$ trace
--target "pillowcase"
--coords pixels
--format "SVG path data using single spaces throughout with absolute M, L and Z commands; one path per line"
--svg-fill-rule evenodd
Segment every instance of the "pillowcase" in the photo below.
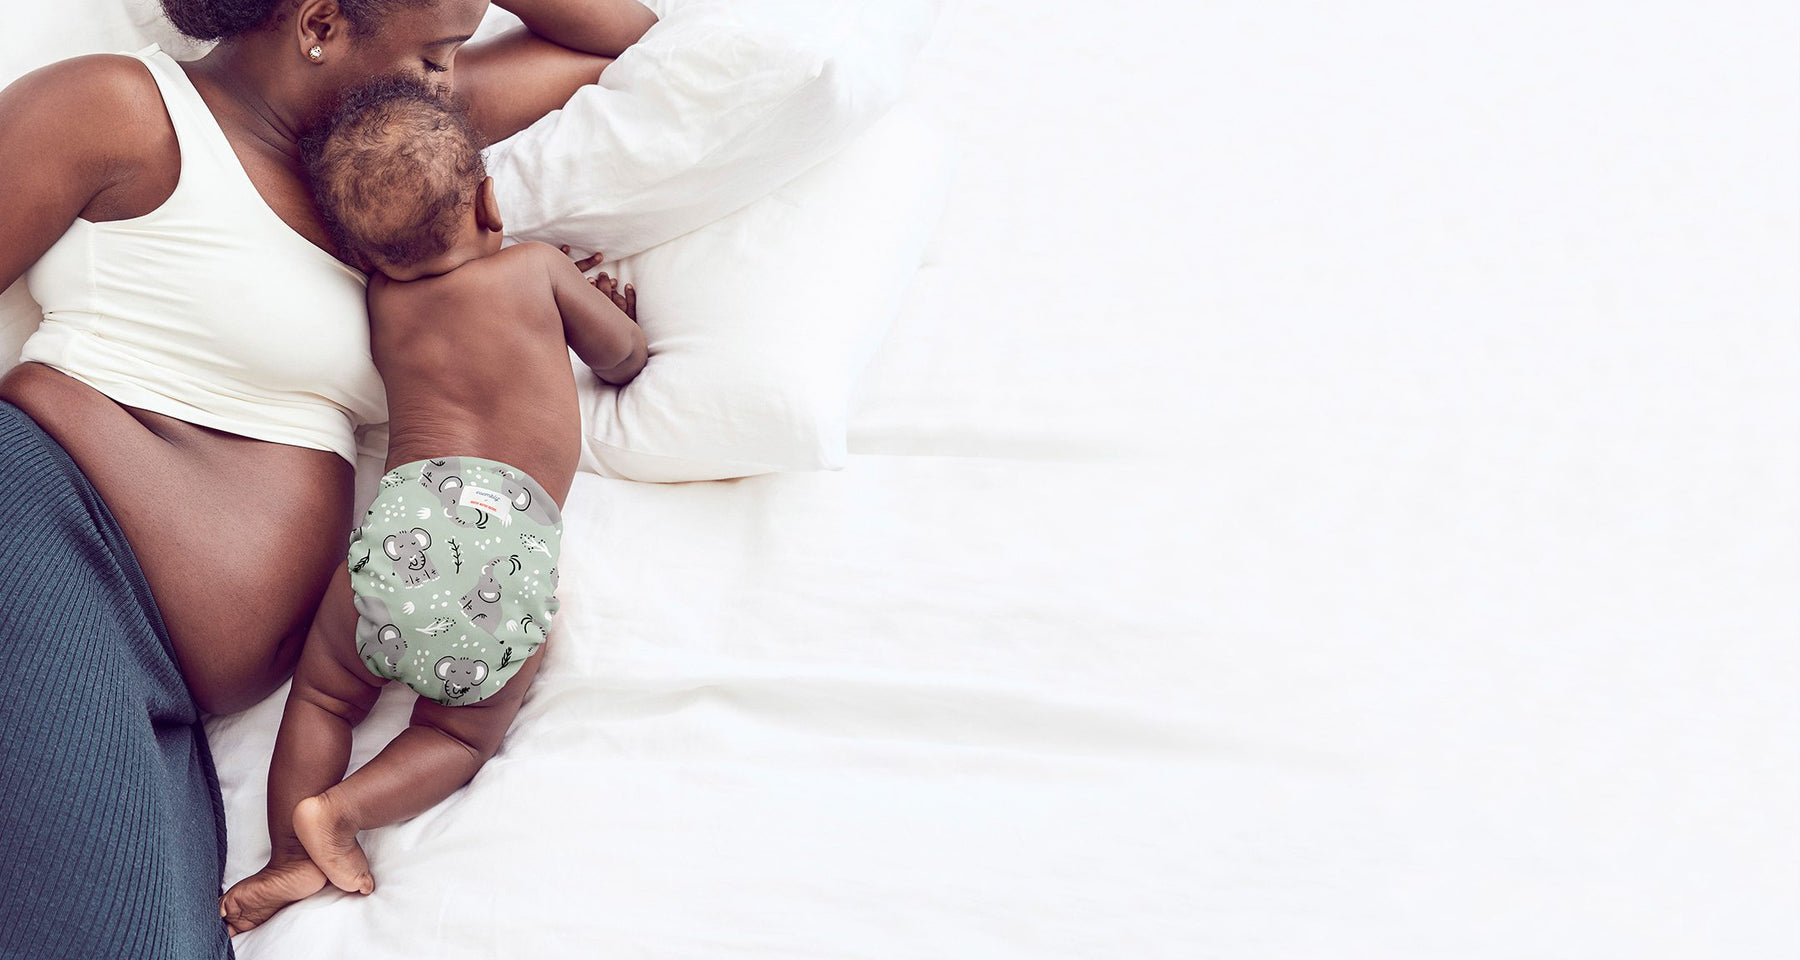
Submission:
M 771 192 L 840 149 L 899 99 L 907 71 L 934 26 L 942 0 L 759 0 L 665 0 L 651 5 L 664 18 L 562 109 L 489 150 L 488 164 L 512 236 L 602 252 L 615 261 L 704 226 Z
M 163 16 L 159 0 L 60 0 L 56 4 L 26 3 L 9 5 L 5 31 L 0 32 L 0 87 L 43 65 L 80 55 L 137 50 L 153 42 L 180 60 L 193 59 L 212 45 L 183 38 Z
M 910 105 L 901 105 L 837 155 L 766 197 L 699 230 L 619 262 L 597 267 L 634 284 L 638 292 L 638 315 L 652 353 L 644 371 L 623 389 L 599 383 L 579 361 L 575 362 L 585 430 L 581 469 L 616 478 L 664 482 L 719 479 L 790 470 L 840 469 L 845 463 L 848 426 L 857 382 L 901 304 L 947 198 L 953 166 L 949 143 Z

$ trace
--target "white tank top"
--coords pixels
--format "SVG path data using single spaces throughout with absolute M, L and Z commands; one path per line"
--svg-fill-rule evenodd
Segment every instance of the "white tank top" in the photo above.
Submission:
M 335 452 L 355 464 L 355 427 L 387 420 L 384 389 L 370 356 L 365 277 L 293 231 L 260 197 L 213 116 L 177 62 L 153 46 L 135 54 L 150 69 L 171 118 L 181 154 L 180 180 L 166 203 L 140 218 L 96 223 L 78 219 L 26 274 L 29 291 L 43 308 L 45 320 L 23 346 L 21 359 L 51 366 L 123 404 L 251 438 Z

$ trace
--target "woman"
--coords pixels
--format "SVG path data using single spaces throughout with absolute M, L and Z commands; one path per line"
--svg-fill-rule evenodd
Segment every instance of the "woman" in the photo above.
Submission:
M 0 561 L 15 586 L 0 597 L 0 936 L 0 956 L 226 956 L 229 942 L 216 914 L 223 859 L 223 818 L 199 714 L 237 711 L 262 699 L 291 672 L 317 601 L 342 556 L 351 517 L 355 425 L 382 420 L 381 386 L 369 362 L 361 277 L 335 261 L 301 175 L 299 141 L 346 87 L 378 74 L 404 73 L 454 87 L 489 141 L 510 135 L 561 104 L 656 21 L 636 0 L 506 0 L 529 28 L 463 49 L 484 14 L 487 0 L 163 0 L 183 34 L 222 41 L 201 60 L 179 66 L 160 54 L 82 57 L 34 71 L 0 93 L 0 167 L 12 181 L 0 210 L 0 288 L 26 274 L 47 318 L 0 386 L 0 486 L 14 495 L 0 535 Z

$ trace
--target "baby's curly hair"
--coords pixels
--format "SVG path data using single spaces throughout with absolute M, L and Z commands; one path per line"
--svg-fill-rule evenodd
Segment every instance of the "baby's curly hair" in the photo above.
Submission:
M 460 222 L 475 202 L 477 188 L 486 175 L 480 141 L 460 103 L 407 76 L 380 77 L 347 91 L 325 124 L 302 141 L 303 158 L 318 209 L 346 261 L 365 264 L 372 259 L 395 265 L 409 265 L 433 258 L 450 247 Z

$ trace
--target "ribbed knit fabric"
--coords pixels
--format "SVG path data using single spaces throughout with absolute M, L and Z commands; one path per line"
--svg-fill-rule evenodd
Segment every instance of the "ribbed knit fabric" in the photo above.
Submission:
M 65 451 L 18 408 L 0 401 L 0 958 L 230 958 L 232 954 L 217 908 L 224 854 L 224 821 L 219 788 L 197 709 L 182 680 L 168 636 L 140 568 L 113 517 Z

